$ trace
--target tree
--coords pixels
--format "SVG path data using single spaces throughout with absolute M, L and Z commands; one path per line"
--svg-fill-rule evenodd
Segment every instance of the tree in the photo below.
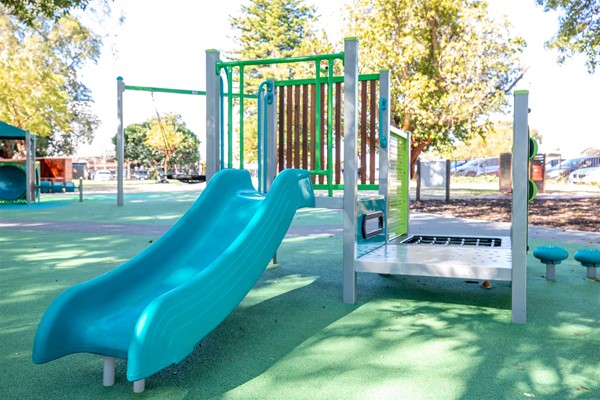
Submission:
M 391 73 L 391 110 L 393 123 L 412 134 L 411 163 L 413 167 L 419 154 L 425 149 L 441 149 L 477 135 L 484 136 L 493 127 L 488 118 L 489 113 L 502 111 L 507 101 L 506 94 L 523 75 L 524 69 L 517 58 L 525 44 L 523 39 L 511 36 L 509 32 L 510 24 L 505 20 L 495 21 L 487 14 L 487 2 L 475 0 L 437 0 L 416 2 L 408 0 L 357 0 L 348 7 L 346 18 L 350 34 L 358 35 L 361 55 L 361 68 L 363 72 L 389 68 Z
M 229 52 L 230 59 L 239 60 L 246 60 L 280 58 L 284 58 L 310 54 L 316 52 L 330 52 L 331 48 L 325 35 L 319 33 L 315 25 L 318 20 L 315 7 L 305 5 L 303 0 L 250 0 L 249 5 L 241 7 L 241 15 L 230 18 L 235 42 L 239 47 Z M 281 80 L 314 76 L 314 65 L 308 65 L 304 64 L 282 64 L 252 67 L 245 67 L 244 72 L 244 89 L 246 93 L 256 93 L 261 82 L 271 78 Z M 250 108 L 245 105 L 244 147 L 245 159 L 249 161 L 257 161 L 257 128 L 255 103 L 253 101 Z M 234 80 L 239 83 L 239 76 L 235 75 Z
M 494 157 L 498 157 L 501 153 L 512 152 L 513 136 L 513 121 L 503 120 L 494 123 L 492 129 L 487 133 L 485 137 L 480 136 L 476 136 L 464 142 L 458 144 L 451 149 L 440 154 L 444 158 L 455 160 L 468 160 L 476 158 Z M 542 137 L 536 129 L 531 129 L 530 136 L 542 144 Z
M 29 130 L 41 137 L 40 144 L 47 147 L 40 149 L 40 154 L 71 155 L 79 141 L 92 141 L 94 131 L 100 122 L 91 110 L 92 99 L 90 91 L 79 79 L 78 72 L 86 62 L 96 62 L 100 54 L 101 39 L 75 19 L 70 17 L 61 18 L 52 25 L 44 21 L 35 22 L 34 28 L 25 26 L 4 15 L 0 15 L 0 107 L 0 119 L 20 128 Z
M 129 125 L 124 130 L 125 150 L 124 157 L 129 162 L 156 166 L 161 163 L 166 173 L 169 169 L 169 165 L 184 166 L 195 165 L 199 159 L 198 150 L 200 142 L 196 135 L 188 129 L 180 114 L 173 113 L 148 119 L 143 123 Z M 116 148 L 116 134 L 111 140 Z
M 560 54 L 559 63 L 563 63 L 567 57 L 571 57 L 575 54 L 582 54 L 587 58 L 586 65 L 590 73 L 594 73 L 597 66 L 600 61 L 600 0 L 535 0 L 538 4 L 543 6 L 545 11 L 554 11 L 561 10 L 562 14 L 559 19 L 559 29 L 555 36 L 547 42 L 547 47 L 558 50 Z
M 55 21 L 70 14 L 70 11 L 75 9 L 84 10 L 88 7 L 90 0 L 0 0 L 0 5 L 4 6 L 6 11 L 0 13 L 0 15 L 5 14 L 11 15 L 30 27 L 34 27 L 37 20 L 42 19 L 47 19 Z M 107 1 L 105 1 L 103 6 L 108 6 Z

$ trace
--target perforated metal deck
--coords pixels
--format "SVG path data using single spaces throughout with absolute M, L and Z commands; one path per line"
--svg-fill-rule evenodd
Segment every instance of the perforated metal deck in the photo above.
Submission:
M 406 243 L 390 244 L 383 246 L 360 257 L 355 262 L 355 270 L 359 272 L 367 272 L 400 275 L 408 275 L 471 279 L 507 281 L 512 281 L 511 262 L 511 249 L 509 237 L 480 237 L 482 243 L 491 243 L 492 238 L 496 244 L 499 239 L 502 245 L 498 247 L 469 245 L 455 245 L 450 243 L 465 243 L 465 237 L 446 237 L 448 244 L 426 244 L 422 241 L 414 244 Z M 474 243 L 471 237 L 466 237 L 466 242 Z

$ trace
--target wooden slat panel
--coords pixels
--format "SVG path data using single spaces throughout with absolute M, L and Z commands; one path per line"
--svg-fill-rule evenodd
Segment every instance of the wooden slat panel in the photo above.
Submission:
M 281 89 L 278 92 L 279 101 L 278 102 L 278 149 L 277 153 L 278 157 L 278 171 L 281 172 L 285 167 L 285 135 L 284 133 L 285 127 L 283 122 L 286 114 L 285 111 L 285 90 Z

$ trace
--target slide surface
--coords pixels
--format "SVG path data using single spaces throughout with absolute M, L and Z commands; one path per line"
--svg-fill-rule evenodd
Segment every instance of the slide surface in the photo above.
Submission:
M 193 351 L 194 346 L 226 318 L 253 287 L 281 243 L 298 208 L 314 206 L 314 195 L 308 172 L 289 168 L 278 175 L 266 197 L 253 188 L 249 173 L 243 170 L 223 170 L 215 175 L 199 198 L 174 226 L 158 240 L 138 255 L 119 267 L 101 276 L 68 289 L 49 306 L 38 327 L 33 348 L 33 362 L 44 363 L 69 354 L 83 352 L 127 359 L 127 378 L 131 381 L 142 379 L 184 358 Z

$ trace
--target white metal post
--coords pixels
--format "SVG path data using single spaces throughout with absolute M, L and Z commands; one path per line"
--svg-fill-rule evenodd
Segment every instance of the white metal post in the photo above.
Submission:
M 123 174 L 124 160 L 124 137 L 123 114 L 123 94 L 125 90 L 125 85 L 122 77 L 117 77 L 117 108 L 118 106 L 117 115 L 117 147 L 116 151 L 117 155 L 117 206 L 123 206 L 124 202 Z
M 275 178 L 277 168 L 276 164 L 277 158 L 276 140 L 277 124 L 276 104 L 277 106 L 276 88 L 273 80 L 268 82 L 267 89 L 266 113 L 267 125 L 265 132 L 266 138 L 266 148 L 264 152 L 264 160 L 266 163 L 266 176 L 265 189 L 268 192 Z
M 223 110 L 220 109 L 220 76 L 217 70 L 217 64 L 220 60 L 220 51 L 211 49 L 206 51 L 206 171 L 205 171 L 207 183 L 220 168 L 220 135 L 221 125 L 220 114 Z
M 344 167 L 343 174 L 344 188 L 343 211 L 343 225 L 344 229 L 343 238 L 343 299 L 344 303 L 352 304 L 356 303 L 357 277 L 354 267 L 354 261 L 356 257 L 356 215 L 357 193 L 357 166 L 358 162 L 357 147 L 357 135 L 358 123 L 357 119 L 358 79 L 358 42 L 356 38 L 346 38 L 344 44 Z
M 514 91 L 513 151 L 512 166 L 512 180 L 513 184 L 512 197 L 512 219 L 511 234 L 512 256 L 512 322 L 521 324 L 526 322 L 527 288 L 527 242 L 528 220 L 528 155 L 529 151 L 528 116 L 528 91 Z

